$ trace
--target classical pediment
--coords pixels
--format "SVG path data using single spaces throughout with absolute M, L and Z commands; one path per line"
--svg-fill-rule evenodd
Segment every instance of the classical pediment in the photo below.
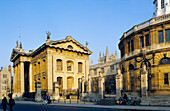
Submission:
M 71 37 L 69 36 L 67 36 L 66 39 L 57 41 L 52 41 L 49 43 L 48 44 L 49 46 L 59 48 L 66 50 L 74 51 L 79 52 L 91 54 L 93 53 L 86 47 L 85 47 L 81 44 Z

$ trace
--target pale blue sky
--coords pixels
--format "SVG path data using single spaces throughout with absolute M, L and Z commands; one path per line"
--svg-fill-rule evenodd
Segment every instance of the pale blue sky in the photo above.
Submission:
M 118 58 L 120 53 L 118 47 L 119 39 L 125 31 L 129 30 L 133 26 L 152 18 L 154 6 L 153 4 L 153 0 L 0 0 L 0 53 L 0 67 L 11 65 L 10 58 L 13 49 L 16 45 L 16 41 L 19 40 L 19 25 L 21 32 L 21 42 L 22 40 L 24 50 L 36 49 L 43 44 L 46 40 L 46 31 L 51 31 L 51 40 L 56 40 L 65 39 L 69 35 L 85 46 L 87 40 L 89 44 L 88 48 L 94 53 L 90 57 L 90 61 L 93 60 L 95 65 L 97 63 L 100 51 L 105 53 L 107 45 L 109 49 L 110 55 L 116 51 L 118 52 Z

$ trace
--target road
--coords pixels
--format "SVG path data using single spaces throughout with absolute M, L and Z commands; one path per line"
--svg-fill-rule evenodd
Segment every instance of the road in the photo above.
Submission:
M 126 111 L 124 110 L 117 110 L 103 109 L 86 108 L 82 108 L 70 107 L 62 107 L 56 106 L 52 105 L 54 106 L 48 105 L 32 105 L 28 104 L 30 105 L 24 104 L 16 104 L 14 108 L 14 111 Z M 2 110 L 2 107 L 0 107 L 0 111 Z M 6 109 L 9 111 L 9 107 Z

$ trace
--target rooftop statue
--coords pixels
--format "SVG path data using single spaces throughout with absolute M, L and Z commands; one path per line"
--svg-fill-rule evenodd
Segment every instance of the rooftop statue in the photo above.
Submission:
M 48 31 L 47 33 L 46 31 L 47 37 L 47 39 L 51 39 L 50 38 L 51 33 Z
M 86 49 L 88 45 L 88 42 L 86 42 Z

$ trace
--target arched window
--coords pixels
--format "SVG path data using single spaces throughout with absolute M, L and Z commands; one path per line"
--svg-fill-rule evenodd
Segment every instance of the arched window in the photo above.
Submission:
M 61 59 L 57 59 L 56 63 L 57 61 L 57 71 L 62 71 L 62 60 Z
M 161 9 L 165 8 L 164 7 L 164 0 L 161 0 Z
M 81 73 L 82 71 L 82 64 L 83 66 L 82 62 L 78 62 L 78 72 Z
M 159 63 L 159 65 L 168 64 L 170 64 L 170 58 L 166 57 L 165 57 L 161 59 Z
M 71 61 L 67 61 L 67 71 L 73 71 L 73 62 Z
M 70 45 L 69 44 L 67 48 L 72 50 L 74 48 Z
M 63 78 L 61 77 L 57 77 L 57 81 L 59 85 L 59 89 L 62 90 L 63 88 Z

